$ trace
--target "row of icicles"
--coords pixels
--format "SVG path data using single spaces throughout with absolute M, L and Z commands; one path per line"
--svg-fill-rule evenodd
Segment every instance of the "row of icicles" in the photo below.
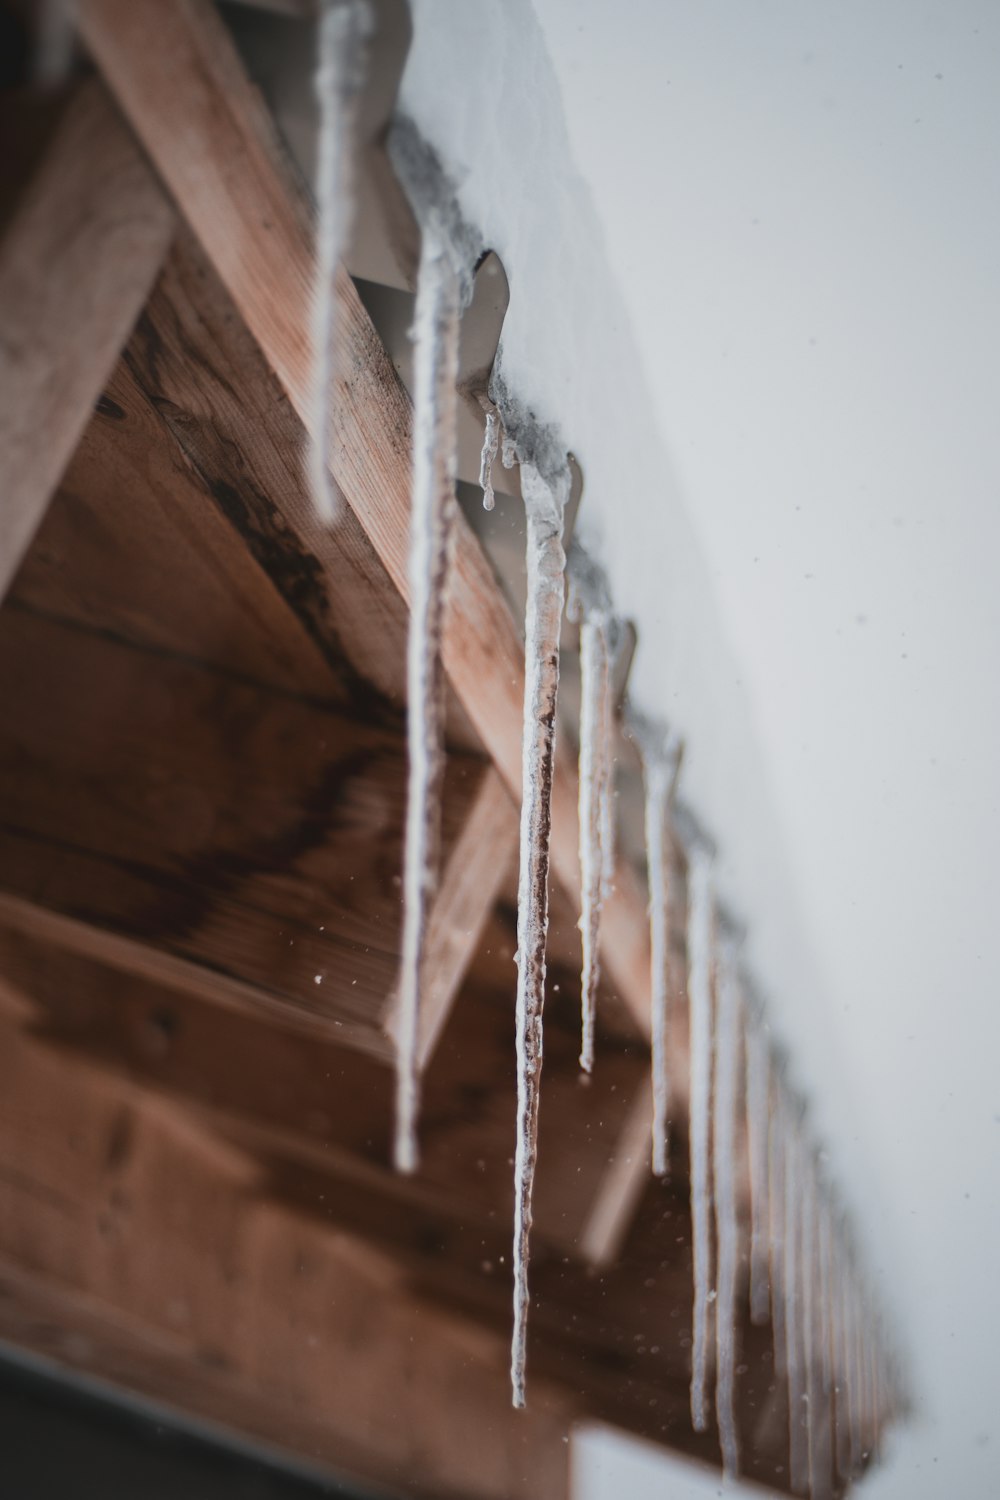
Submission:
M 840 1212 L 804 1134 L 802 1115 L 769 1044 L 762 1011 L 748 1001 L 733 941 L 714 901 L 711 848 L 696 836 L 686 849 L 686 982 L 671 951 L 671 928 L 685 913 L 675 865 L 672 805 L 681 757 L 679 740 L 634 715 L 628 726 L 643 761 L 651 959 L 652 1168 L 657 1177 L 667 1175 L 671 1037 L 675 1003 L 687 992 L 690 1036 L 690 1179 L 693 1250 L 691 1418 L 698 1432 L 708 1427 L 710 1377 L 725 1470 L 740 1472 L 740 1449 L 734 1405 L 742 1271 L 749 1258 L 750 1318 L 773 1326 L 775 1368 L 788 1381 L 789 1476 L 792 1489 L 821 1497 L 861 1471 L 886 1419 L 899 1410 L 898 1384 Z M 404 866 L 404 922 L 397 1022 L 395 1165 L 403 1173 L 416 1170 L 420 1085 L 420 1017 L 430 908 L 437 878 L 443 748 L 441 644 L 455 501 L 455 412 L 460 318 L 472 290 L 472 268 L 458 260 L 447 234 L 432 216 L 423 219 L 414 329 L 414 435 L 409 564 L 410 628 L 407 665 L 409 769 Z M 566 564 L 562 538 L 569 468 L 544 474 L 506 438 L 503 464 L 519 463 L 527 526 L 524 708 L 517 937 L 514 1307 L 511 1371 L 514 1406 L 524 1406 L 532 1188 L 536 1161 L 548 904 L 549 822 Z M 330 477 L 337 271 L 350 229 L 349 147 L 363 75 L 370 16 L 365 0 L 325 0 L 320 14 L 317 83 L 320 108 L 317 271 L 313 329 L 315 392 L 311 476 L 318 511 L 333 520 L 337 498 Z M 601 573 L 574 547 L 571 558 L 569 613 L 579 623 L 581 682 L 579 777 L 582 1069 L 593 1069 L 601 907 L 612 889 L 615 859 L 613 801 L 615 709 L 611 685 L 619 629 Z M 492 465 L 499 447 L 499 413 L 488 407 L 481 476 L 485 507 L 493 509 Z M 742 1160 L 748 1163 L 749 1192 L 740 1192 Z

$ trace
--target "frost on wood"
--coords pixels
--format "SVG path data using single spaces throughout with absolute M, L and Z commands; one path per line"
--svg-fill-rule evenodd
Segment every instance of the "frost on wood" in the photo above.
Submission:
M 688 990 L 690 1014 L 690 1182 L 694 1273 L 694 1295 L 692 1345 L 691 1410 L 695 1431 L 705 1431 L 707 1424 L 706 1386 L 711 1295 L 712 1260 L 709 1145 L 712 1078 L 713 1023 L 713 954 L 714 908 L 710 853 L 700 844 L 695 844 L 690 853 L 688 869 Z
M 527 595 L 525 637 L 525 688 L 522 751 L 522 799 L 520 829 L 516 1026 L 517 1109 L 515 1164 L 513 1333 L 511 1363 L 513 1406 L 524 1406 L 528 1291 L 528 1270 L 532 1188 L 536 1161 L 548 905 L 549 846 L 555 738 L 555 717 L 559 675 L 559 641 L 564 599 L 563 517 L 569 486 L 567 471 L 551 482 L 527 461 L 520 469 L 527 524 Z
M 443 240 L 431 227 L 424 231 L 416 302 L 414 392 L 414 446 L 409 565 L 410 615 L 407 667 L 409 769 L 404 865 L 404 920 L 396 1036 L 397 1068 L 395 1162 L 398 1171 L 413 1172 L 417 1161 L 416 1124 L 419 1099 L 419 1026 L 429 910 L 436 882 L 442 764 L 442 697 L 440 646 L 452 516 L 455 467 L 455 412 L 461 284 Z
M 739 1450 L 734 1400 L 737 1345 L 736 1295 L 739 1258 L 739 1232 L 735 1163 L 737 1111 L 739 1099 L 739 1069 L 743 1007 L 734 946 L 727 940 L 720 955 L 717 988 L 716 1061 L 713 1125 L 714 1198 L 718 1249 L 716 1320 L 716 1408 L 724 1472 L 734 1478 L 739 1471 Z
M 751 1320 L 760 1326 L 767 1322 L 771 1298 L 769 1259 L 770 1224 L 769 1205 L 769 1142 L 771 1102 L 770 1059 L 762 1015 L 758 1009 L 748 1019 L 746 1029 L 746 1110 L 751 1201 L 750 1292 Z
M 317 513 L 328 522 L 334 518 L 339 497 L 331 474 L 331 399 L 335 374 L 337 327 L 337 271 L 348 241 L 353 213 L 352 152 L 359 96 L 364 80 L 371 14 L 367 0 L 322 0 L 318 28 L 318 60 L 315 84 L 320 113 L 316 192 L 318 220 L 312 311 L 312 372 L 309 468 L 312 493 Z
M 599 935 L 602 904 L 610 886 L 613 863 L 611 798 L 613 771 L 612 758 L 611 643 L 612 620 L 609 595 L 603 575 L 577 544 L 570 549 L 569 566 L 570 592 L 568 614 L 580 624 L 579 817 L 579 852 L 581 876 L 581 912 L 579 923 L 582 938 L 580 1066 L 588 1073 L 593 1069 L 596 998 L 599 973 Z
M 651 986 L 652 1168 L 655 1176 L 665 1177 L 669 1171 L 669 1047 L 671 1008 L 671 968 L 669 946 L 674 891 L 670 868 L 670 807 L 679 769 L 682 749 L 680 740 L 660 727 L 634 716 L 629 730 L 640 752 L 644 780 L 645 842 L 649 892 Z
M 495 504 L 495 493 L 492 480 L 493 465 L 497 455 L 499 436 L 497 412 L 491 409 L 486 412 L 484 440 L 481 453 L 479 482 L 483 492 L 483 506 L 486 511 L 493 511 Z

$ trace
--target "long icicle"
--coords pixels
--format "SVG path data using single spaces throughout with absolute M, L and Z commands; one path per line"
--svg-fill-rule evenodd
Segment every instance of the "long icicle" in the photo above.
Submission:
M 848 1345 L 849 1333 L 848 1329 L 843 1254 L 839 1233 L 835 1233 L 831 1222 L 832 1247 L 831 1252 L 834 1421 L 834 1435 L 836 1470 L 838 1477 L 844 1481 L 849 1480 L 851 1471 L 851 1447 L 849 1406 Z
M 817 1410 L 811 1413 L 811 1419 L 815 1425 L 820 1483 L 813 1500 L 822 1500 L 832 1492 L 835 1463 L 834 1392 L 834 1302 L 832 1281 L 830 1212 L 825 1179 L 818 1175 L 818 1165 L 814 1193 L 814 1208 L 816 1219 L 816 1335 L 819 1385 Z
M 513 1328 L 511 1366 L 513 1406 L 524 1407 L 528 1301 L 528 1272 L 532 1190 L 537 1151 L 539 1093 L 543 1047 L 542 1024 L 548 908 L 549 850 L 556 708 L 559 674 L 559 640 L 565 588 L 562 531 L 568 488 L 568 471 L 551 484 L 530 463 L 521 463 L 521 482 L 527 518 L 527 596 L 525 638 L 525 685 L 522 757 L 516 1023 L 517 1108 L 515 1164 Z
M 353 216 L 352 150 L 359 95 L 364 79 L 368 41 L 373 24 L 368 0 L 322 0 L 318 29 L 318 60 L 315 83 L 320 113 L 316 191 L 318 220 L 312 311 L 313 368 L 309 454 L 309 475 L 314 505 L 320 517 L 329 522 L 335 518 L 339 497 L 331 473 L 331 397 L 335 373 L 337 328 L 337 271 L 347 245 Z
M 769 1052 L 770 1135 L 769 1140 L 769 1214 L 770 1270 L 774 1369 L 779 1378 L 787 1379 L 787 1354 L 786 1305 L 784 1296 L 786 1247 L 785 1242 L 785 1178 L 787 1166 L 785 1111 L 774 1060 Z
M 454 505 L 456 384 L 462 287 L 444 242 L 432 227 L 423 234 L 415 318 L 414 447 L 409 566 L 410 618 L 407 665 L 409 770 L 404 863 L 404 920 L 396 1040 L 396 1103 L 395 1164 L 400 1172 L 414 1172 L 418 1159 L 416 1126 L 419 1103 L 419 1040 L 421 997 L 429 909 L 436 884 L 442 765 L 442 697 L 440 645 Z
M 758 1325 L 766 1324 L 768 1318 L 771 1298 L 770 1264 L 769 1161 L 770 1101 L 770 1064 L 762 1011 L 758 1008 L 747 1017 L 745 1054 L 746 1070 L 746 1108 L 751 1205 L 750 1295 L 751 1320 Z
M 603 844 L 605 813 L 610 775 L 609 715 L 606 704 L 611 690 L 606 616 L 598 611 L 588 611 L 585 603 L 580 633 L 581 694 L 579 768 L 579 842 L 581 877 L 581 912 L 579 924 L 582 938 L 580 1067 L 589 1074 L 593 1068 L 597 986 L 599 978 L 599 933 L 602 904 L 607 883 L 606 859 Z
M 654 1176 L 666 1177 L 669 1164 L 669 1048 L 671 1008 L 670 930 L 674 890 L 669 868 L 670 807 L 680 765 L 682 749 L 680 739 L 643 721 L 634 721 L 631 734 L 640 751 L 644 783 L 645 813 L 645 840 L 649 893 L 651 992 L 652 1164 Z
M 688 870 L 688 989 L 690 1013 L 690 1182 L 694 1272 L 692 1347 L 691 1408 L 693 1427 L 700 1432 L 707 1428 L 706 1392 L 712 1268 L 709 1135 L 712 1085 L 713 1013 L 712 981 L 714 912 L 710 853 L 699 842 L 691 851 Z
M 739 1448 L 735 1409 L 735 1380 L 737 1347 L 736 1296 L 739 1256 L 739 1226 L 735 1177 L 736 1121 L 739 1096 L 738 1082 L 743 1006 L 734 945 L 728 940 L 723 946 L 720 958 L 717 992 L 716 1063 L 713 1127 L 714 1192 L 718 1250 L 716 1321 L 716 1408 L 724 1473 L 734 1479 L 739 1473 Z
M 784 1186 L 785 1243 L 783 1256 L 786 1348 L 785 1365 L 787 1374 L 789 1417 L 789 1469 L 791 1488 L 798 1493 L 804 1492 L 808 1483 L 808 1454 L 804 1421 L 805 1392 L 803 1379 L 802 1260 L 802 1242 L 800 1217 L 801 1173 L 801 1146 L 798 1136 L 798 1121 L 793 1118 L 787 1101 L 784 1110 L 784 1129 L 792 1134 L 786 1139 Z
M 811 1500 L 829 1500 L 831 1489 L 830 1455 L 828 1440 L 823 1423 L 824 1408 L 821 1377 L 823 1308 L 819 1283 L 819 1246 L 817 1166 L 813 1151 L 803 1147 L 803 1175 L 800 1194 L 800 1228 L 802 1251 L 802 1310 L 803 1344 L 808 1487 Z

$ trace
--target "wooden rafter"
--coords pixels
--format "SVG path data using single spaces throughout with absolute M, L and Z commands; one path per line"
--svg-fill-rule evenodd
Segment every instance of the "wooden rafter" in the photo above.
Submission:
M 94 81 L 82 87 L 64 114 L 40 168 L 25 191 L 0 242 L 0 305 L 3 309 L 3 336 L 0 342 L 0 451 L 3 455 L 3 497 L 0 506 L 0 599 L 18 566 L 91 415 L 96 400 L 158 272 L 174 229 L 174 215 L 162 190 L 102 88 Z

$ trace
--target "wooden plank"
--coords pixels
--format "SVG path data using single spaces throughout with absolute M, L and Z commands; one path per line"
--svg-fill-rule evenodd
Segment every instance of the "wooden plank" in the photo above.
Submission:
M 163 192 L 99 83 L 90 81 L 67 110 L 31 184 L 22 195 L 0 243 L 0 312 L 4 332 L 0 345 L 0 385 L 5 393 L 0 415 L 0 451 L 4 455 L 3 502 L 0 506 L 0 597 L 4 594 L 90 417 L 103 384 L 145 300 L 173 233 L 175 218 Z
M 362 1477 L 422 1494 L 504 1500 L 539 1493 L 567 1495 L 567 1434 L 577 1403 L 540 1381 L 529 1420 L 509 1409 L 502 1340 L 411 1297 L 392 1264 L 355 1239 L 260 1196 L 255 1167 L 192 1127 L 175 1111 L 138 1096 L 134 1087 L 85 1067 L 4 1028 L 0 1059 L 0 1334 L 34 1349 L 286 1447 L 291 1444 Z
M 644 1076 L 635 1091 L 626 1118 L 580 1236 L 580 1247 L 583 1257 L 596 1265 L 611 1265 L 620 1257 L 624 1243 L 649 1180 L 651 1151 L 650 1128 L 652 1113 L 652 1088 L 648 1076 Z
M 220 1130 L 273 1156 L 323 1168 L 349 1180 L 374 1182 L 392 1198 L 508 1236 L 512 1202 L 510 1159 L 514 1132 L 513 1017 L 509 994 L 513 934 L 491 921 L 458 1003 L 449 1015 L 425 1075 L 421 1128 L 423 1161 L 413 1189 L 390 1170 L 393 1080 L 387 1063 L 352 1049 L 346 1030 L 329 1017 L 298 1010 L 129 938 L 108 934 L 25 901 L 0 894 L 0 967 L 13 1015 L 30 1009 L 37 1030 L 211 1116 Z M 576 1256 L 578 1234 L 604 1171 L 644 1064 L 622 1051 L 612 1051 L 589 1089 L 579 1086 L 575 1014 L 552 1009 L 543 1096 L 542 1147 L 536 1220 L 537 1240 Z M 566 977 L 556 966 L 552 981 Z
M 189 0 L 86 0 L 81 9 L 81 34 L 302 420 L 308 422 L 311 373 L 308 332 L 312 245 L 309 215 L 285 169 L 273 125 L 240 65 L 232 44 L 210 7 Z M 334 413 L 334 476 L 404 600 L 407 596 L 406 540 L 409 508 L 410 404 L 345 271 L 339 277 L 341 347 Z M 524 678 L 519 634 L 471 530 L 460 519 L 445 622 L 443 659 L 456 694 L 514 796 L 520 796 L 520 727 Z M 604 922 L 606 970 L 641 1031 L 649 1033 L 648 946 L 643 903 L 628 871 L 622 867 Z M 553 804 L 553 859 L 558 877 L 575 896 L 579 887 L 574 776 L 564 753 L 557 764 Z
M 0 744 L 0 885 L 9 892 L 199 964 L 299 1009 L 339 1022 L 345 1041 L 385 1058 L 392 1050 L 385 1033 L 386 1005 L 396 979 L 399 949 L 399 886 L 405 789 L 405 743 L 398 734 L 163 654 L 154 656 L 121 642 L 10 606 L 0 613 L 0 691 L 7 706 Z M 451 755 L 446 769 L 443 832 L 446 857 L 458 839 L 488 766 L 477 759 Z M 450 983 L 455 980 L 461 953 L 453 958 Z
M 507 787 L 491 765 L 483 776 L 460 833 L 446 861 L 429 918 L 427 940 L 427 982 L 421 1010 L 418 1059 L 421 1069 L 427 1064 L 477 948 L 499 892 L 509 876 L 517 846 L 517 816 Z M 392 996 L 387 1012 L 386 1034 L 395 1042 L 398 996 Z

